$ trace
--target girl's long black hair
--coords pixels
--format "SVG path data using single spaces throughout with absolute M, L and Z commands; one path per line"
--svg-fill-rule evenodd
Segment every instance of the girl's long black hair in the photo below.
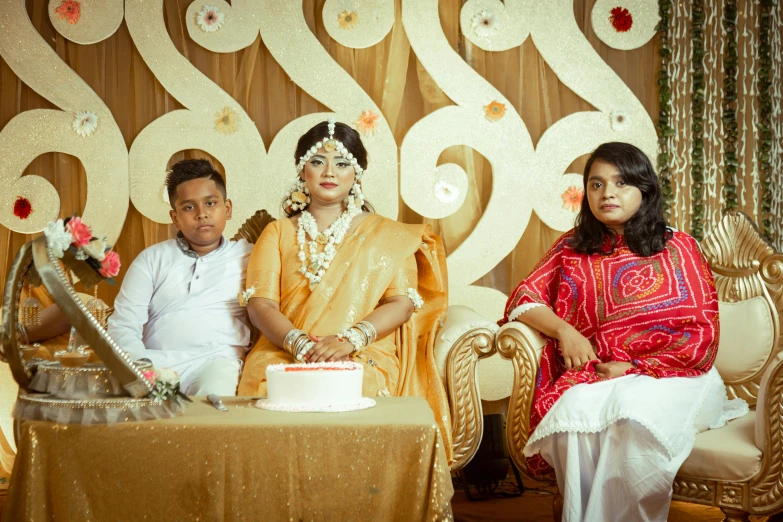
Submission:
M 598 253 L 607 254 L 613 253 L 617 240 L 614 234 L 594 216 L 590 209 L 587 194 L 588 177 L 593 163 L 598 160 L 614 165 L 619 171 L 626 183 L 639 189 L 642 194 L 642 201 L 639 209 L 624 225 L 624 235 L 626 244 L 633 253 L 645 257 L 661 252 L 672 233 L 668 228 L 663 214 L 661 192 L 656 174 L 647 156 L 639 149 L 630 143 L 610 142 L 601 145 L 591 154 L 584 169 L 583 184 L 585 192 L 580 211 L 575 222 L 574 234 L 569 245 L 578 252 L 590 254 Z

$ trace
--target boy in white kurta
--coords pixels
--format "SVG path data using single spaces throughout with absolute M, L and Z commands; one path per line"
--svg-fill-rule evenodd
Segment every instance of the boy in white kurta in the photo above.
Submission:
M 179 230 L 177 237 L 145 249 L 133 262 L 123 281 L 121 290 L 115 301 L 115 311 L 109 320 L 108 334 L 135 359 L 149 359 L 156 368 L 170 368 L 179 372 L 181 390 L 188 395 L 235 395 L 243 359 L 250 343 L 250 332 L 245 309 L 238 304 L 237 295 L 244 288 L 247 263 L 252 246 L 246 241 L 228 241 L 222 236 L 226 220 L 230 219 L 232 210 L 222 178 L 207 160 L 184 160 L 174 166 L 166 181 L 172 208 L 170 214 L 175 225 Z

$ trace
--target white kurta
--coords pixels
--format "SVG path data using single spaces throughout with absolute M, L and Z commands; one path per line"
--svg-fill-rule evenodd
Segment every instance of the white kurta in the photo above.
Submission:
M 672 484 L 677 471 L 690 453 L 698 432 L 723 426 L 727 421 L 748 413 L 748 405 L 742 399 L 728 400 L 723 382 L 715 367 L 705 375 L 697 377 L 655 378 L 643 375 L 630 375 L 592 384 L 581 384 L 567 390 L 547 413 L 530 438 L 524 452 L 527 457 L 539 452 L 556 471 L 558 486 L 564 498 L 563 521 L 663 521 L 667 519 L 672 493 Z
M 186 393 L 207 392 L 228 395 L 220 391 L 231 389 L 231 384 L 221 386 L 220 381 L 233 380 L 234 395 L 242 361 L 250 343 L 250 332 L 246 310 L 238 304 L 237 294 L 244 289 L 247 262 L 253 246 L 246 241 L 223 241 L 218 249 L 204 256 L 195 255 L 182 240 L 172 239 L 148 248 L 139 254 L 128 270 L 114 304 L 115 311 L 109 319 L 108 334 L 135 359 L 148 358 L 156 368 L 167 367 L 178 371 L 181 381 L 181 389 Z M 204 375 L 203 369 L 216 375 Z

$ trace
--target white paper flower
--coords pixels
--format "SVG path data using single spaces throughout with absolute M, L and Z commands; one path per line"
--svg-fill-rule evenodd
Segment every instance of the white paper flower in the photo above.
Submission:
M 437 199 L 443 203 L 449 203 L 456 200 L 459 196 L 459 189 L 452 184 L 442 180 L 436 183 L 434 189 L 434 194 Z
M 53 254 L 58 258 L 62 258 L 65 252 L 70 246 L 74 239 L 70 232 L 66 230 L 62 219 L 59 219 L 55 222 L 49 222 L 44 229 L 44 233 L 47 239 L 47 246 L 51 249 Z
M 72 126 L 75 132 L 81 136 L 84 137 L 92 135 L 96 130 L 98 122 L 98 116 L 94 113 L 90 111 L 81 111 L 76 113 Z
M 499 25 L 493 12 L 488 10 L 483 10 L 475 14 L 471 19 L 471 26 L 475 35 L 481 38 L 488 38 L 493 32 L 497 31 Z
M 610 114 L 610 125 L 613 130 L 618 132 L 622 132 L 626 130 L 630 125 L 631 121 L 629 116 L 625 113 L 620 111 L 612 111 Z
M 209 5 L 203 5 L 197 16 L 196 22 L 204 32 L 214 32 L 220 29 L 224 23 L 225 15 L 218 7 Z

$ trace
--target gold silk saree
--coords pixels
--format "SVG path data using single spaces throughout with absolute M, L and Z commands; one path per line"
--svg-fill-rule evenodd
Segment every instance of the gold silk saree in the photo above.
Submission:
M 311 291 L 307 280 L 299 271 L 302 265 L 297 256 L 299 251 L 295 228 L 289 219 L 278 220 L 265 227 L 253 250 L 248 265 L 246 287 L 256 289 L 253 298 L 266 298 L 279 303 L 281 312 L 299 329 L 317 336 L 333 335 L 367 317 L 385 298 L 406 294 L 409 288 L 417 289 L 425 305 L 393 333 L 374 342 L 361 352 L 352 356 L 352 360 L 364 366 L 363 395 L 372 397 L 387 391 L 394 396 L 424 396 L 434 412 L 441 431 L 448 456 L 451 461 L 451 439 L 448 401 L 435 365 L 433 353 L 437 329 L 445 315 L 447 306 L 445 253 L 439 238 L 433 234 L 428 225 L 407 225 L 376 215 L 370 215 L 345 237 L 321 282 Z M 261 336 L 246 358 L 238 389 L 239 396 L 266 396 L 265 370 L 270 364 L 293 363 L 293 357 Z

